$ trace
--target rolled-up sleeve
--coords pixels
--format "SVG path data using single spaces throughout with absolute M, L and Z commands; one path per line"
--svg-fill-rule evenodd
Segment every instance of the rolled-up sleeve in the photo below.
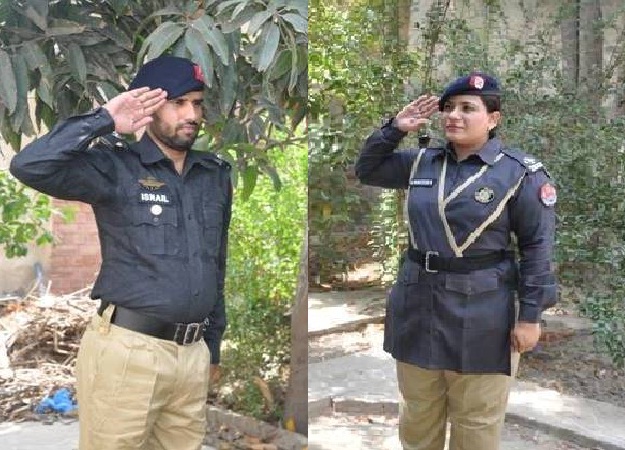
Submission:
M 355 165 L 355 172 L 361 183 L 385 188 L 398 189 L 407 188 L 409 180 L 413 153 L 409 151 L 395 151 L 399 144 L 407 134 L 387 123 L 386 125 L 372 133 L 366 140 Z
M 548 183 L 554 186 L 553 181 L 542 171 L 530 173 L 526 176 L 512 205 L 511 214 L 512 230 L 516 233 L 520 257 L 519 298 L 520 307 L 518 321 L 536 323 L 540 321 L 541 314 L 545 309 L 554 305 L 557 300 L 557 283 L 553 265 L 556 214 L 554 206 L 547 206 L 541 201 L 540 192 L 542 186 Z

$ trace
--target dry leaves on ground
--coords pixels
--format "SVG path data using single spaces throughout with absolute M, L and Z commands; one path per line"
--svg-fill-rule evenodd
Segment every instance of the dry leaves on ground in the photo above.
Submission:
M 11 299 L 0 302 L 0 421 L 19 421 L 40 419 L 34 409 L 42 399 L 63 387 L 75 392 L 74 366 L 81 336 L 96 307 L 96 303 L 87 296 L 88 288 L 75 293 L 59 297 L 46 296 L 39 298 L 30 294 L 21 299 Z

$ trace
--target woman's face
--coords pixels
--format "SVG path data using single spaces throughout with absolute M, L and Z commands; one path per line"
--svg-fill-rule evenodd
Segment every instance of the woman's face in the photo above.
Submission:
M 488 139 L 489 130 L 493 129 L 498 123 L 500 116 L 499 111 L 488 113 L 485 105 L 480 97 L 475 95 L 457 95 L 451 97 L 445 102 L 441 116 L 442 126 L 444 127 L 446 138 L 456 146 L 463 147 L 471 147 L 476 146 L 481 147 Z

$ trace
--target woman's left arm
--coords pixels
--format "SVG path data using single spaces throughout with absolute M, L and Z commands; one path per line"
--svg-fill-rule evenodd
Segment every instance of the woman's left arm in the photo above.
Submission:
M 513 345 L 520 351 L 529 350 L 536 345 L 540 332 L 539 324 L 542 312 L 556 303 L 557 298 L 557 286 L 553 263 L 556 216 L 555 212 L 556 192 L 553 182 L 544 170 L 527 173 L 511 206 L 511 227 L 516 235 L 520 256 L 520 276 L 518 289 L 520 306 L 517 326 L 513 334 Z

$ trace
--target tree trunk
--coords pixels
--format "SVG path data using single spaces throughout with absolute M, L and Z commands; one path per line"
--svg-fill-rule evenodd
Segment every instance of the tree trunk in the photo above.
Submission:
M 599 0 L 581 0 L 580 6 L 579 57 L 579 87 L 598 107 L 601 103 L 602 91 L 602 86 L 604 81 L 602 77 L 603 73 L 603 29 L 600 25 L 601 17 L 601 10 Z
M 286 399 L 284 421 L 285 428 L 307 436 L 308 422 L 308 329 L 307 316 L 308 282 L 307 265 L 308 257 L 308 228 L 306 227 L 300 263 L 297 291 L 291 319 L 291 352 L 289 385 Z
M 578 25 L 578 0 L 565 0 L 562 5 L 562 10 L 564 17 L 561 22 L 560 26 L 562 45 L 562 54 L 563 76 L 564 85 L 566 92 L 573 94 L 577 91 L 579 76 L 579 48 Z

